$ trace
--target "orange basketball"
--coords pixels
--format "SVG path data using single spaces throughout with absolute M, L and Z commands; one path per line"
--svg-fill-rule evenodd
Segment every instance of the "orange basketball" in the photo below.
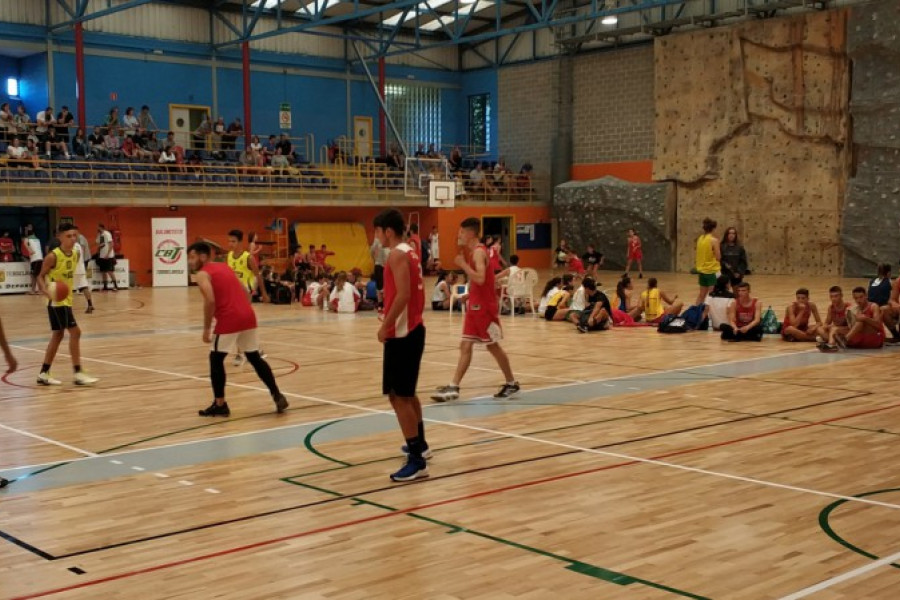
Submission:
M 60 302 L 66 299 L 69 294 L 69 286 L 64 282 L 53 282 L 48 285 L 48 292 L 53 301 Z

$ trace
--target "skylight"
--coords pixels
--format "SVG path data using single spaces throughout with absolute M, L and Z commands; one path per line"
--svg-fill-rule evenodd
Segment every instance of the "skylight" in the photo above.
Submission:
M 257 0 L 251 4 L 251 7 L 256 8 L 263 2 L 263 9 L 271 9 L 277 7 L 283 0 Z
M 432 10 L 449 3 L 453 0 L 429 0 L 426 2 L 419 3 L 426 6 L 422 6 L 419 10 L 419 14 L 430 16 L 430 14 L 427 9 L 429 6 Z M 404 13 L 402 12 L 384 20 L 382 24 L 389 26 L 394 26 L 401 22 Z M 412 8 L 403 20 L 404 23 L 416 18 L 416 11 Z M 462 10 L 460 12 L 462 15 Z
M 454 13 L 449 15 L 445 15 L 421 25 L 420 29 L 428 31 L 435 31 L 439 29 L 443 26 L 449 26 L 457 19 Z M 458 13 L 460 18 L 464 17 L 473 12 L 488 8 L 495 3 L 491 0 L 476 0 L 475 3 L 459 7 Z
M 296 13 L 301 14 L 316 14 L 317 12 L 321 12 L 341 2 L 341 0 L 314 0 L 309 3 L 303 8 L 297 10 Z M 270 2 L 273 0 L 265 0 Z

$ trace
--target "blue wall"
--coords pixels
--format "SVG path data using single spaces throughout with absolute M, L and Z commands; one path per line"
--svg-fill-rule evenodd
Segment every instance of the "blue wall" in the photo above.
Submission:
M 12 99 L 7 96 L 6 91 L 6 82 L 9 77 L 19 78 L 19 64 L 17 59 L 9 57 L 0 56 L 0 103 L 6 102 L 10 102 L 14 111 L 17 99 Z
M 496 69 L 490 68 L 461 73 L 461 88 L 460 92 L 461 104 L 455 137 L 463 143 L 467 143 L 468 133 L 468 101 L 470 96 L 488 93 L 490 97 L 490 140 L 488 152 L 491 158 L 497 158 L 498 148 L 498 77 Z
M 32 120 L 36 119 L 36 114 L 48 106 L 48 84 L 47 57 L 43 53 L 22 58 L 19 62 L 20 78 L 20 99 L 25 105 L 28 113 Z

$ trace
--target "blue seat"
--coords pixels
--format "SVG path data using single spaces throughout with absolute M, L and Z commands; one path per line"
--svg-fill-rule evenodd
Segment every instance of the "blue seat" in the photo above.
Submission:
M 36 170 L 33 175 L 35 180 L 41 180 L 44 182 L 48 182 L 50 179 L 50 175 L 48 171 L 44 170 Z
M 74 183 L 77 182 L 79 183 L 83 181 L 82 175 L 81 171 L 76 170 L 72 169 L 67 172 L 67 177 L 69 181 Z
M 110 172 L 103 170 L 94 172 L 96 175 L 95 180 L 106 182 L 112 179 L 112 176 Z
M 113 172 L 113 178 L 118 182 L 124 181 L 128 181 L 128 175 L 127 173 L 120 170 L 118 170 Z

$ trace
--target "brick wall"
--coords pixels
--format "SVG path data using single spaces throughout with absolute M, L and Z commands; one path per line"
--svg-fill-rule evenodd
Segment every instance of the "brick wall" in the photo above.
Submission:
M 574 67 L 574 109 L 573 162 L 577 164 L 645 160 L 653 159 L 655 117 L 654 96 L 654 54 L 652 45 L 584 55 L 576 57 Z
M 555 136 L 558 122 L 558 78 L 559 62 L 551 60 L 500 69 L 498 77 L 498 120 L 499 154 L 504 157 L 509 168 L 517 171 L 526 160 L 533 165 L 537 191 L 543 199 L 550 200 L 550 180 L 553 140 Z

